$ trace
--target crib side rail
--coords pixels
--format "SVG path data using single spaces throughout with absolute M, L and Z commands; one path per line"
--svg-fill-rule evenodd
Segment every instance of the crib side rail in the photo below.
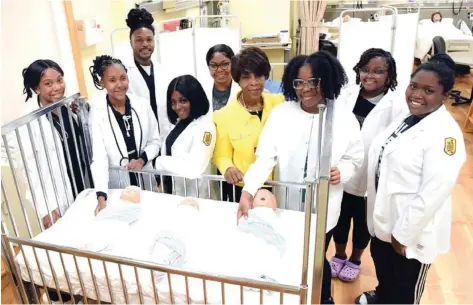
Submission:
M 281 305 L 284 303 L 284 297 L 288 295 L 294 295 L 299 297 L 300 303 L 306 298 L 307 286 L 292 286 L 241 278 L 215 275 L 169 267 L 147 262 L 60 246 L 18 237 L 12 237 L 2 234 L 2 247 L 5 251 L 9 261 L 13 267 L 11 271 L 15 279 L 19 294 L 25 303 L 40 303 L 43 297 L 50 303 L 51 299 L 50 294 L 56 292 L 62 304 L 64 296 L 68 296 L 76 303 L 75 299 L 80 298 L 87 304 L 88 300 L 111 303 L 128 303 L 133 301 L 130 297 L 130 278 L 124 278 L 125 270 L 134 269 L 134 279 L 137 289 L 133 293 L 138 295 L 137 301 L 142 304 L 147 300 L 152 299 L 156 304 L 163 303 L 175 303 L 172 276 L 180 276 L 184 278 L 185 284 L 185 297 L 189 304 L 191 300 L 189 280 L 198 280 L 202 282 L 204 302 L 208 303 L 208 286 L 210 282 L 220 283 L 221 303 L 225 305 L 225 288 L 229 285 L 240 286 L 240 303 L 243 303 L 248 289 L 259 291 L 259 302 L 263 304 L 266 292 L 278 293 Z M 154 277 L 156 272 L 164 274 L 164 278 L 168 279 L 169 299 L 165 301 L 159 298 L 160 293 Z M 112 265 L 118 266 L 121 281 L 120 285 L 112 285 L 113 281 L 109 276 Z M 16 257 L 12 250 L 14 247 L 18 248 L 26 267 L 22 274 Z M 97 266 L 101 266 L 107 285 L 97 283 Z M 71 277 L 79 278 L 80 286 L 80 291 L 74 290 L 71 284 Z M 72 258 L 74 270 L 67 270 L 66 257 Z M 146 286 L 144 282 L 151 280 L 153 292 L 143 290 Z M 30 262 L 25 254 L 28 251 L 34 255 L 34 260 Z M 52 264 L 54 258 L 59 256 L 61 264 Z M 44 295 L 40 295 L 40 287 L 43 287 Z M 62 276 L 62 280 L 58 279 L 58 274 Z M 85 273 L 91 275 L 84 278 Z M 39 276 L 33 274 L 39 271 Z M 92 279 L 92 285 L 87 280 Z M 237 300 L 227 300 L 232 303 Z M 36 266 L 33 272 L 32 265 Z M 63 283 L 65 278 L 67 285 Z
M 2 197 L 2 231 L 19 236 L 26 236 L 33 237 L 54 223 L 54 219 L 63 215 L 83 188 L 90 187 L 92 182 L 89 165 L 91 157 L 90 140 L 88 136 L 88 106 L 85 99 L 76 94 L 48 106 L 42 107 L 3 126 L 1 131 L 2 135 L 1 149 L 2 179 L 1 183 Z M 66 126 L 71 126 L 66 131 Z

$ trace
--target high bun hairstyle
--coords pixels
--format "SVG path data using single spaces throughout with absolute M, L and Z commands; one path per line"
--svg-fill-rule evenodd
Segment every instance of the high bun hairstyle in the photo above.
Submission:
M 444 93 L 448 92 L 454 87 L 455 81 L 455 72 L 456 64 L 449 55 L 443 53 L 439 53 L 431 57 L 429 61 L 419 66 L 416 71 L 412 73 L 411 78 L 415 76 L 418 72 L 423 71 L 428 71 L 436 73 L 439 79 L 439 83 L 443 86 Z
M 105 89 L 100 85 L 100 81 L 103 76 L 106 69 L 113 64 L 118 64 L 120 65 L 127 71 L 126 67 L 124 65 L 120 60 L 107 55 L 103 55 L 101 56 L 97 56 L 95 60 L 93 60 L 93 64 L 94 65 L 90 66 L 89 70 L 93 79 L 94 84 L 97 89 L 101 90 Z
M 24 86 L 23 93 L 27 95 L 25 102 L 33 96 L 34 89 L 39 85 L 41 78 L 46 70 L 50 68 L 55 70 L 64 77 L 64 73 L 61 67 L 55 62 L 51 60 L 46 59 L 46 60 L 41 59 L 35 61 L 22 71 Z
M 134 8 L 129 11 L 126 21 L 127 26 L 130 28 L 130 39 L 134 31 L 141 28 L 146 28 L 152 31 L 153 35 L 155 34 L 155 30 L 153 26 L 154 19 L 150 13 L 143 8 Z

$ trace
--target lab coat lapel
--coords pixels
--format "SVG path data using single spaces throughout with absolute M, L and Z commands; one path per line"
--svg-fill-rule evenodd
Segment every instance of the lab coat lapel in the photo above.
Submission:
M 164 78 L 164 74 L 163 69 L 160 63 L 153 61 L 153 70 L 154 74 L 155 92 L 156 98 L 158 105 L 158 110 L 159 108 L 159 102 L 162 100 L 163 96 L 165 101 L 165 94 L 167 90 Z M 159 95 L 164 95 L 162 96 Z
M 359 94 L 360 88 L 358 85 L 354 85 L 346 89 L 347 90 L 346 95 L 344 98 L 342 94 L 340 97 L 342 99 L 345 99 L 345 103 L 347 107 L 350 111 L 353 111 L 354 108 Z M 340 99 L 337 99 L 337 101 L 340 100 Z
M 415 140 L 420 134 L 426 130 L 430 129 L 435 127 L 435 124 L 441 124 L 441 119 L 442 113 L 446 110 L 445 106 L 441 106 L 438 110 L 432 113 L 423 119 L 414 126 L 410 128 L 406 131 L 393 142 L 386 146 L 384 153 L 386 155 L 388 155 L 397 149 L 404 146 L 408 149 L 410 147 L 406 146 L 407 142 Z M 395 129 L 390 128 L 391 132 L 387 136 L 389 137 L 396 128 L 401 125 L 405 118 L 401 115 L 400 120 L 396 120 L 397 125 L 392 127 Z
M 118 144 L 117 150 L 119 149 L 119 151 L 117 151 L 118 161 L 123 157 L 128 157 L 128 154 L 126 144 L 123 137 L 122 133 L 114 114 L 112 110 L 108 105 L 105 110 L 109 113 L 104 115 L 110 115 L 110 122 L 107 122 L 111 129 L 110 130 L 111 134 L 110 136 L 112 139 L 113 143 L 115 139 L 113 133 L 115 134 L 116 140 L 115 146 L 117 146 Z
M 394 95 L 392 91 L 388 91 L 376 105 L 373 109 L 369 114 L 371 116 L 376 116 L 378 112 L 380 112 L 393 105 L 392 104 L 392 103 L 387 102 L 386 100 L 394 98 Z

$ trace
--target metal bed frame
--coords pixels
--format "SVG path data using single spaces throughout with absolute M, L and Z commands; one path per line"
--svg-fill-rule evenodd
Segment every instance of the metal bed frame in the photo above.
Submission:
M 67 107 L 69 118 L 74 117 L 70 105 L 77 104 L 79 111 L 77 117 L 85 137 L 85 150 L 87 162 L 91 163 L 91 143 L 88 125 L 87 102 L 77 94 L 49 106 L 37 110 L 2 127 L 2 143 L 13 179 L 13 186 L 6 183 L 3 169 L 1 183 L 3 199 L 8 211 L 8 218 L 3 217 L 1 222 L 2 238 L 2 257 L 6 258 L 8 272 L 15 289 L 17 300 L 24 303 L 40 303 L 44 296 L 51 304 L 51 293 L 56 291 L 61 304 L 65 295 L 69 295 L 74 303 L 80 300 L 86 303 L 95 298 L 100 304 L 101 298 L 91 260 L 102 262 L 111 303 L 115 303 L 116 290 L 123 295 L 126 303 L 130 302 L 122 272 L 124 265 L 134 269 L 140 304 L 145 301 L 137 270 L 148 270 L 153 277 L 153 270 L 165 273 L 169 280 L 170 303 L 174 303 L 171 275 L 179 275 L 185 278 L 187 303 L 191 302 L 189 291 L 189 279 L 200 279 L 203 284 L 204 302 L 207 303 L 207 295 L 206 282 L 213 281 L 221 284 L 221 303 L 237 301 L 225 299 L 225 284 L 237 285 L 240 289 L 240 300 L 242 304 L 245 296 L 244 286 L 258 290 L 260 303 L 264 303 L 264 290 L 278 293 L 282 304 L 286 295 L 297 295 L 301 304 L 306 304 L 311 295 L 311 304 L 320 303 L 323 266 L 325 254 L 325 232 L 327 215 L 332 135 L 333 101 L 327 101 L 327 105 L 318 106 L 322 112 L 327 111 L 325 123 L 319 121 L 319 140 L 324 135 L 325 143 L 318 142 L 319 153 L 319 170 L 315 181 L 299 183 L 272 181 L 266 183 L 273 186 L 299 189 L 299 194 L 306 189 L 306 201 L 299 207 L 304 213 L 304 227 L 302 273 L 300 285 L 291 286 L 248 279 L 225 276 L 220 276 L 180 269 L 148 262 L 65 247 L 38 241 L 33 238 L 44 229 L 37 211 L 37 196 L 42 193 L 33 187 L 29 170 L 36 169 L 40 172 L 41 167 L 38 160 L 37 141 L 45 141 L 42 117 L 46 117 L 52 125 L 52 112 L 59 116 L 61 132 L 65 135 L 61 111 L 57 112 L 60 107 Z M 87 295 L 77 262 L 78 258 L 87 260 L 95 291 L 94 298 Z M 70 278 L 63 259 L 66 254 L 73 257 L 81 288 L 80 294 L 73 294 Z M 34 162 L 27 160 L 20 132 L 20 128 L 27 128 L 34 151 Z M 121 287 L 112 287 L 107 270 L 106 262 L 118 264 L 121 280 Z M 46 283 L 38 258 L 37 251 L 45 252 L 54 282 Z M 33 252 L 41 281 L 35 280 L 25 253 L 25 248 Z M 148 170 L 134 171 L 143 177 L 147 175 L 149 179 L 154 179 L 157 175 L 172 176 L 171 173 Z M 209 191 L 212 183 L 223 183 L 223 176 L 205 175 L 198 179 L 208 181 Z M 41 139 L 32 139 L 31 123 L 38 120 L 41 131 Z M 315 243 L 313 259 L 312 282 L 308 284 L 310 246 Z M 69 291 L 60 288 L 56 270 L 64 270 L 64 275 Z M 33 205 L 27 205 L 22 191 L 25 183 L 32 195 Z M 23 162 L 26 174 L 26 182 L 22 181 L 16 168 L 19 161 Z M 19 252 L 23 256 L 28 275 L 22 274 L 17 259 Z M 316 208 L 317 213 L 315 239 L 311 232 L 311 219 Z M 40 181 L 49 216 L 52 212 L 47 205 L 48 200 L 55 200 L 46 196 L 44 181 Z M 11 139 L 10 134 L 15 134 L 18 143 L 13 152 L 8 144 Z M 59 158 L 60 143 L 57 142 L 57 132 L 52 128 L 55 149 Z M 59 255 L 62 266 L 53 266 L 50 254 Z M 49 170 L 52 175 L 51 163 L 60 161 L 51 159 L 48 150 L 44 145 Z M 155 282 L 152 280 L 154 303 L 160 302 Z M 28 233 L 26 237 L 19 230 L 20 221 L 26 225 Z M 12 206 L 21 209 L 20 217 L 13 217 Z M 37 221 L 39 225 L 39 232 L 32 232 L 32 221 Z M 66 144 L 65 155 L 70 167 L 71 161 L 69 149 Z M 61 168 L 62 182 L 65 186 L 67 172 Z M 28 208 L 33 210 L 35 217 L 28 216 Z M 53 179 L 55 190 L 62 187 Z M 126 171 L 121 168 L 115 167 L 109 171 Z M 59 210 L 60 215 L 64 215 L 65 211 Z M 73 188 L 77 184 L 73 178 Z M 66 209 L 73 203 L 68 202 Z M 20 154 L 21 159 L 15 159 Z M 77 135 L 73 132 L 74 140 Z

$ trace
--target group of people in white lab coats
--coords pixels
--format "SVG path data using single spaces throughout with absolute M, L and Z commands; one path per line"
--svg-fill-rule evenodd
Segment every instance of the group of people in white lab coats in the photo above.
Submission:
M 375 290 L 363 293 L 354 301 L 358 304 L 419 304 L 424 289 L 428 268 L 437 255 L 448 250 L 450 237 L 451 215 L 450 194 L 466 157 L 462 132 L 443 104 L 455 82 L 454 63 L 448 55 L 442 54 L 433 57 L 431 61 L 422 65 L 413 73 L 404 97 L 394 93 L 397 87 L 395 62 L 390 53 L 379 49 L 368 49 L 355 67 L 357 86 L 345 86 L 346 76 L 338 62 L 323 52 L 293 58 L 286 68 L 283 78 L 283 93 L 292 101 L 276 107 L 269 117 L 261 133 L 256 153 L 256 161 L 250 166 L 243 179 L 244 184 L 237 217 L 245 216 L 251 208 L 254 194 L 264 183 L 269 173 L 274 167 L 276 180 L 302 182 L 315 174 L 316 149 L 312 147 L 318 138 L 317 125 L 312 122 L 318 113 L 317 104 L 324 103 L 326 99 L 334 99 L 333 138 L 326 244 L 334 234 L 337 252 L 330 262 L 325 261 L 321 303 L 334 303 L 331 293 L 331 277 L 338 277 L 345 281 L 354 281 L 360 272 L 361 255 L 371 239 L 371 254 L 374 261 L 379 284 Z M 351 220 L 354 219 L 353 252 L 349 260 L 345 252 Z
M 161 188 L 163 192 L 194 196 L 195 179 L 206 173 L 216 173 L 213 162 L 233 190 L 227 190 L 227 198 L 239 202 L 238 217 L 247 216 L 255 194 L 269 179 L 300 182 L 314 180 L 317 170 L 318 121 L 326 119 L 319 114 L 318 105 L 334 100 L 333 135 L 326 243 L 326 249 L 333 235 L 336 246 L 335 257 L 325 261 L 321 303 L 334 303 L 331 293 L 331 277 L 338 277 L 345 281 L 355 281 L 361 269 L 361 256 L 371 239 L 371 251 L 379 283 L 375 291 L 365 292 L 355 302 L 362 304 L 387 303 L 419 303 L 428 268 L 438 254 L 448 250 L 451 221 L 450 193 L 466 157 L 462 133 L 443 104 L 454 84 L 454 62 L 446 55 L 438 55 L 416 69 L 403 98 L 404 88 L 397 88 L 395 61 L 389 52 L 379 49 L 370 49 L 364 52 L 356 66 L 356 85 L 349 85 L 344 69 L 336 58 L 324 51 L 294 57 L 287 65 L 282 80 L 283 97 L 264 92 L 264 81 L 269 77 L 270 65 L 266 55 L 259 49 L 249 48 L 236 55 L 227 45 L 217 45 L 210 49 L 206 57 L 209 72 L 215 81 L 213 87 L 204 89 L 195 77 L 188 75 L 178 76 L 168 84 L 164 84 L 160 64 L 152 60 L 155 32 L 152 15 L 142 9 L 132 9 L 127 18 L 133 55 L 123 61 L 109 56 L 98 56 L 90 68 L 95 87 L 104 90 L 90 100 L 89 126 L 92 145 L 91 181 L 97 193 L 97 213 L 106 207 L 108 189 L 132 185 Z M 76 195 L 87 185 L 76 169 L 89 170 L 81 149 L 83 136 L 75 118 L 67 119 L 69 110 L 65 109 L 61 119 L 53 122 L 64 126 L 56 134 L 68 133 L 67 142 L 62 137 L 63 151 L 49 146 L 45 149 L 61 162 L 47 162 L 48 154 L 39 156 L 42 174 L 50 172 L 49 180 L 31 179 L 37 184 L 43 180 L 48 188 L 58 185 L 51 193 L 58 194 L 54 207 L 40 213 L 46 228 L 63 213 L 56 203 L 71 195 Z M 29 99 L 32 90 L 37 94 L 39 108 L 64 97 L 63 71 L 55 62 L 43 60 L 34 63 L 24 71 L 25 91 Z M 188 185 L 177 177 L 173 183 L 168 177 L 146 178 L 132 171 L 153 168 L 187 178 Z M 300 210 L 299 193 L 289 193 L 289 200 L 275 187 L 280 207 Z M 352 255 L 348 258 L 345 251 L 352 218 L 354 230 Z M 42 122 L 45 138 L 55 135 L 49 120 Z M 56 171 L 66 171 L 69 178 L 62 182 Z M 127 170 L 109 171 L 110 167 L 121 167 Z M 34 193 L 45 186 L 34 185 Z M 200 193 L 206 193 L 205 186 L 201 185 Z

